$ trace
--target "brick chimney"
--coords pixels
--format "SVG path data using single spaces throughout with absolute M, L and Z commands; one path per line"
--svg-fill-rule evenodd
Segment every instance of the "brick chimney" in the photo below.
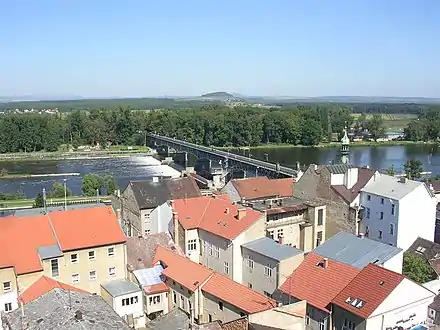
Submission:
M 246 215 L 246 209 L 244 208 L 239 208 L 237 211 L 237 216 L 236 216 L 238 220 L 242 220 Z
M 178 244 L 179 226 L 178 214 L 177 212 L 173 212 L 173 235 L 174 241 L 177 245 Z

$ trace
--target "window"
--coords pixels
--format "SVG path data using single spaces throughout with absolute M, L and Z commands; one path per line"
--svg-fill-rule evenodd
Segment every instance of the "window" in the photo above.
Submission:
M 224 262 L 224 273 L 228 275 L 229 273 L 229 264 L 228 262 Z
M 309 316 L 306 315 L 305 317 L 305 321 L 306 325 L 310 325 L 310 320 Z
M 122 299 L 122 306 L 128 306 L 134 304 L 138 302 L 138 297 L 136 296 L 128 298 L 126 298 Z
M 367 201 L 371 201 L 371 195 L 367 195 Z
M 96 271 L 94 270 L 90 271 L 89 272 L 89 280 L 96 280 L 97 276 Z
M 70 259 L 71 259 L 71 263 L 77 263 L 78 261 L 78 255 L 76 254 L 71 254 Z
M 271 265 L 267 265 L 266 267 L 265 265 L 264 271 L 264 275 L 270 277 L 272 276 L 272 267 Z
M 89 251 L 88 254 L 88 259 L 91 260 L 95 260 L 95 251 Z
M 133 304 L 138 303 L 138 297 L 136 296 L 130 298 L 130 303 Z
M 213 256 L 213 249 L 212 244 L 211 244 L 207 242 L 208 243 L 206 243 L 208 247 L 210 257 L 211 256 Z
M 176 292 L 173 291 L 173 303 L 176 304 L 177 302 L 177 296 Z
M 381 204 L 384 204 L 384 198 L 381 198 Z
M 108 257 L 114 257 L 115 253 L 115 249 L 114 247 L 110 247 L 109 249 L 108 247 Z
M 251 290 L 253 287 L 251 283 L 248 283 L 248 286 Z
M 278 229 L 277 233 L 277 237 L 280 238 L 282 238 L 284 236 L 283 229 Z
M 379 230 L 379 239 L 382 239 L 382 232 L 383 231 Z
M 318 212 L 318 226 L 322 226 L 323 224 L 323 209 L 319 209 Z
M 382 212 L 380 212 L 380 220 L 383 220 L 384 213 Z
M 203 245 L 202 240 L 199 240 L 200 251 L 200 255 L 201 257 L 204 253 L 204 243 Z
M 78 274 L 73 274 L 72 277 L 72 283 L 79 283 L 80 281 L 80 275 Z
M 250 255 L 249 255 L 246 260 L 246 265 L 248 268 L 252 268 L 252 269 L 254 268 L 254 264 L 253 257 Z
M 365 236 L 368 237 L 369 235 L 369 228 L 367 225 L 365 228 Z
M 11 282 L 9 281 L 5 282 L 3 282 L 3 291 L 4 293 L 12 291 L 11 290 Z
M 416 250 L 417 252 L 422 253 L 426 251 L 426 248 L 422 247 L 423 246 L 418 246 Z
M 51 262 L 51 274 L 53 278 L 55 278 L 59 276 L 59 266 L 58 259 L 52 259 Z
M 390 234 L 391 235 L 393 236 L 394 234 L 394 224 L 390 224 L 390 232 L 389 230 Z
M 5 311 L 8 312 L 12 311 L 12 303 L 5 303 Z
M 220 258 L 220 251 L 219 247 L 215 246 L 214 247 L 214 257 L 218 259 Z
M 395 206 L 393 203 L 391 206 L 391 214 L 394 215 L 395 215 Z
M 317 234 L 316 243 L 316 247 L 320 245 L 321 243 L 323 238 L 322 231 L 318 231 Z
M 150 305 L 155 304 L 159 304 L 161 300 L 160 297 L 160 295 L 156 295 L 158 296 L 149 297 L 149 303 Z
M 116 274 L 116 272 L 115 267 L 110 267 L 108 270 L 109 277 L 110 276 L 115 276 Z
M 354 330 L 356 326 L 354 322 L 347 320 L 349 319 L 344 319 L 344 327 L 350 330 Z
M 268 230 L 269 236 L 272 240 L 273 238 L 274 240 L 274 230 L 270 230 L 269 232 Z
M 221 301 L 219 301 L 218 304 L 219 309 L 222 310 L 223 310 L 223 302 Z
M 185 308 L 185 304 L 184 297 L 182 296 L 180 296 L 180 308 L 184 310 Z
M 150 229 L 147 229 L 144 231 L 145 235 L 146 236 L 150 234 Z
M 212 316 L 210 313 L 208 316 L 208 321 L 210 324 L 213 320 Z
M 366 208 L 366 218 L 369 219 L 370 217 L 370 208 Z
M 323 321 L 319 322 L 319 330 L 325 330 L 325 325 Z
M 188 243 L 188 251 L 192 251 L 196 250 L 197 246 L 196 241 L 196 239 L 191 239 L 193 240 L 189 240 Z

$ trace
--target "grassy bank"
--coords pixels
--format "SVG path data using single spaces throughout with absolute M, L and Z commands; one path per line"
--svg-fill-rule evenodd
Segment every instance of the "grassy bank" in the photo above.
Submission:
M 21 199 L 17 200 L 0 200 L 0 208 L 28 207 L 32 207 L 35 203 L 35 199 Z M 94 200 L 96 200 L 96 197 L 76 196 L 71 196 L 67 198 L 67 204 L 76 203 Z M 64 203 L 64 198 L 47 198 L 47 205 L 49 206 L 53 204 L 57 204 Z M 111 196 L 100 196 L 100 200 L 108 200 Z
M 149 155 L 152 154 L 151 149 L 138 149 L 134 150 L 120 149 L 107 149 L 109 150 L 93 151 L 81 151 L 63 152 L 59 151 L 51 152 L 32 152 L 8 153 L 0 154 L 0 161 L 11 161 L 18 160 L 22 161 L 47 160 L 70 159 L 78 159 L 101 158 L 114 157 L 139 156 Z
M 309 146 L 286 144 L 266 144 L 257 146 L 245 147 L 215 147 L 220 150 L 245 149 L 249 149 L 253 150 L 258 149 L 262 149 L 275 148 L 273 149 L 282 148 L 338 148 L 341 146 L 340 142 L 333 142 L 329 143 L 322 143 L 315 146 Z M 352 142 L 349 147 L 382 146 L 395 146 L 418 145 L 434 145 L 438 142 L 430 142 L 416 141 L 418 142 L 410 141 L 386 141 L 382 142 L 366 141 L 361 142 Z

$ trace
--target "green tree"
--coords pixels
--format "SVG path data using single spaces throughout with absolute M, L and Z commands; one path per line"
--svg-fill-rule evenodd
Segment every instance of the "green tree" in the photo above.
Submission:
M 39 192 L 36 197 L 34 203 L 34 207 L 36 208 L 40 208 L 44 207 L 44 201 L 43 196 L 41 192 Z
M 386 174 L 391 176 L 395 176 L 396 172 L 395 171 L 395 167 L 393 163 L 388 169 L 387 168 Z
M 411 159 L 413 160 L 408 160 L 404 165 L 404 170 L 407 178 L 412 180 L 419 179 L 421 176 L 422 171 L 423 173 L 423 168 L 420 160 Z
M 82 183 L 82 191 L 84 196 L 95 196 L 97 189 L 100 193 L 103 186 L 103 182 L 102 178 L 98 175 L 94 174 L 88 174 L 84 176 Z
M 366 123 L 366 127 L 369 131 L 372 137 L 375 141 L 384 134 L 385 130 L 383 124 L 383 119 L 381 114 L 373 115 L 372 119 L 368 119 Z
M 104 184 L 104 186 L 108 195 L 114 194 L 115 192 L 118 188 L 116 181 L 114 178 L 114 177 L 108 175 L 108 176 L 103 177 L 102 180 Z
M 412 280 L 418 283 L 422 284 L 428 282 L 437 278 L 437 275 L 431 266 L 421 257 L 414 254 L 410 252 L 405 252 L 403 260 L 403 274 Z
M 71 192 L 66 186 L 66 192 L 65 190 L 64 184 L 59 182 L 55 182 L 52 187 L 51 191 L 48 192 L 48 197 L 51 198 L 64 198 L 66 193 L 66 197 L 71 196 Z

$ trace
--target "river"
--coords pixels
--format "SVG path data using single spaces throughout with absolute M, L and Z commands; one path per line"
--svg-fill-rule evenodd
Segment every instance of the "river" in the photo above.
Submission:
M 32 174 L 59 173 L 68 173 L 77 172 L 83 175 L 88 173 L 107 174 L 114 176 L 120 188 L 124 188 L 130 180 L 142 179 L 158 175 L 166 175 L 171 169 L 164 165 L 157 166 L 147 157 L 129 157 L 125 158 L 53 160 L 41 161 L 0 162 L 0 168 L 4 168 L 10 173 L 14 172 Z M 419 145 L 409 145 L 405 146 L 388 146 L 374 147 L 366 146 L 350 148 L 350 160 L 352 164 L 359 166 L 369 166 L 376 169 L 386 169 L 393 165 L 399 171 L 408 159 L 417 159 L 421 161 L 425 171 L 429 171 L 436 175 L 440 175 L 440 150 L 437 146 Z M 260 148 L 251 150 L 252 157 L 264 159 L 266 152 L 271 162 L 278 162 L 283 165 L 295 167 L 297 161 L 303 164 L 328 164 L 339 157 L 339 148 Z M 0 192 L 22 192 L 31 199 L 43 188 L 50 189 L 55 181 L 62 181 L 61 177 L 51 178 L 0 180 Z M 81 177 L 67 177 L 68 188 L 76 195 L 81 195 Z

